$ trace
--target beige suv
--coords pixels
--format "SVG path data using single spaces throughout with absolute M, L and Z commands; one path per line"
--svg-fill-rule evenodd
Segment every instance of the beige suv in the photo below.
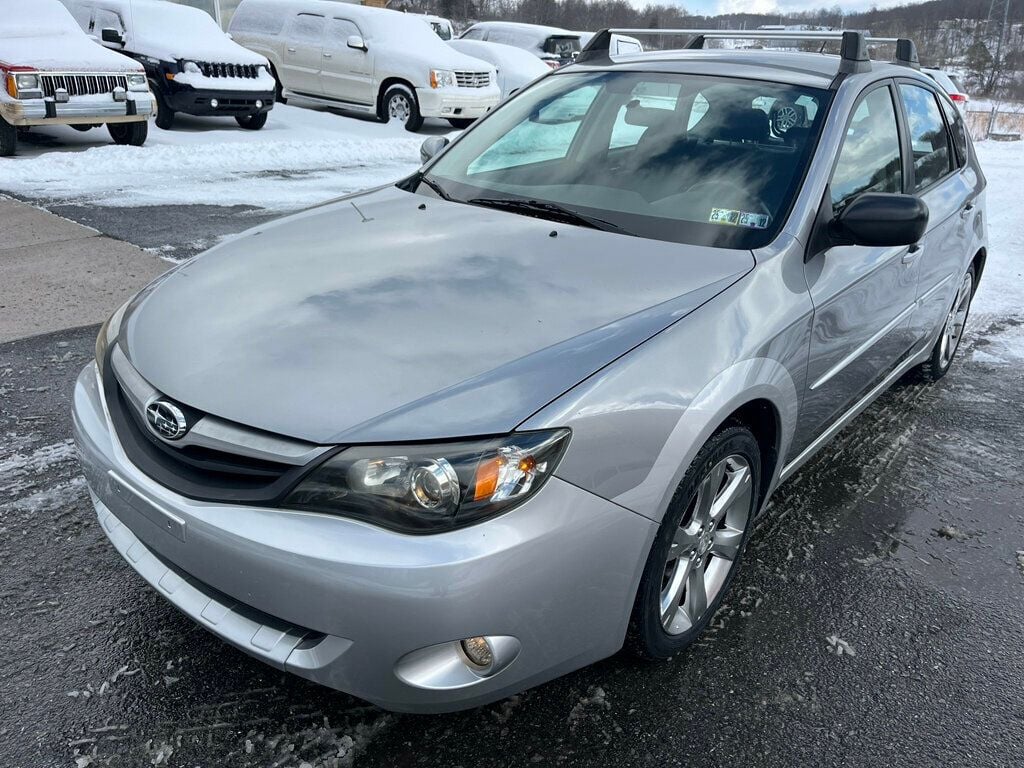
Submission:
M 495 68 L 487 62 L 459 53 L 444 43 L 421 19 L 394 11 L 323 0 L 242 0 L 228 28 L 235 41 L 269 58 L 278 86 L 278 100 L 292 99 L 378 115 L 383 121 L 398 120 L 410 131 L 419 130 L 425 117 L 446 118 L 454 127 L 464 127 L 497 106 L 500 96 Z

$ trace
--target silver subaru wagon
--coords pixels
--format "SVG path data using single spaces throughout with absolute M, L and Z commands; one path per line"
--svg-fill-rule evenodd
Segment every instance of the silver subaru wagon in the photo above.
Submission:
M 74 396 L 74 430 L 100 524 L 127 562 L 174 605 L 219 637 L 269 664 L 397 711 L 449 711 L 491 702 L 628 648 L 656 660 L 680 652 L 708 625 L 735 576 L 756 517 L 771 492 L 890 385 L 912 369 L 932 381 L 950 368 L 986 256 L 984 178 L 958 110 L 920 69 L 912 42 L 815 33 L 841 44 L 841 55 L 704 48 L 706 41 L 729 33 L 688 34 L 688 49 L 610 58 L 607 50 L 616 30 L 599 33 L 575 64 L 545 76 L 453 141 L 428 139 L 423 168 L 408 179 L 265 224 L 168 272 L 119 309 L 100 330 L 94 362 L 81 373 Z M 868 47 L 894 44 L 895 62 L 871 61 Z

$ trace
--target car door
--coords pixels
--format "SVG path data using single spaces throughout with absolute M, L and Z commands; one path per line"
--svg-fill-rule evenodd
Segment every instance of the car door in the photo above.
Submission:
M 371 51 L 348 47 L 348 41 L 353 35 L 363 39 L 363 34 L 358 25 L 351 20 L 340 18 L 330 18 L 327 22 L 323 45 L 321 79 L 322 93 L 331 98 L 361 104 L 372 104 L 374 100 L 373 77 L 373 64 Z
M 282 70 L 281 75 L 285 86 L 289 91 L 314 95 L 322 95 L 322 90 L 320 82 L 325 24 L 325 18 L 319 14 L 301 13 L 291 18 L 284 36 L 284 49 L 281 53 Z
M 906 246 L 886 248 L 839 245 L 810 256 L 804 268 L 814 308 L 809 354 L 807 385 L 794 447 L 798 453 L 835 421 L 908 353 L 912 344 L 910 324 L 915 305 L 918 271 L 916 253 Z M 859 99 L 852 112 L 823 204 L 825 217 L 832 218 L 862 192 L 898 193 L 903 191 L 908 166 L 899 131 L 898 109 L 894 83 L 887 82 L 870 87 Z
M 918 340 L 928 340 L 944 321 L 959 287 L 970 247 L 974 190 L 977 184 L 976 173 L 966 165 L 966 138 L 961 132 L 962 146 L 958 148 L 950 129 L 963 131 L 962 121 L 956 109 L 933 89 L 917 82 L 899 81 L 898 88 L 906 126 L 907 139 L 913 158 L 912 180 L 913 190 L 929 207 L 929 224 L 918 257 L 919 261 L 918 308 L 914 314 L 912 330 Z M 947 114 L 943 113 L 942 105 L 947 104 Z

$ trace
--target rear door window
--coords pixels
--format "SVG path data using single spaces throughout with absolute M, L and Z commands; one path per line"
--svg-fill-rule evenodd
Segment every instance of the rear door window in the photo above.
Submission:
M 953 169 L 953 154 L 948 133 L 935 94 L 929 89 L 906 83 L 900 83 L 899 90 L 906 113 L 914 161 L 915 177 L 915 191 L 920 191 L 932 185 L 948 174 Z
M 322 40 L 325 21 L 324 17 L 307 14 L 299 14 L 293 21 L 291 28 L 291 32 L 292 36 L 296 41 L 313 44 L 320 44 Z

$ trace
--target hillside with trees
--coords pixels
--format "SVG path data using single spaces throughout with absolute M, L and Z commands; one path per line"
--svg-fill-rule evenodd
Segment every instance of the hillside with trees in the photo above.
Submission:
M 805 26 L 810 28 L 867 30 L 879 37 L 910 37 L 917 42 L 920 58 L 925 65 L 949 69 L 960 75 L 972 95 L 1024 100 L 1024 3 L 1004 0 L 932 0 L 923 3 L 845 14 L 839 6 L 815 11 L 782 15 L 734 14 L 709 17 L 690 14 L 684 5 L 653 4 L 638 10 L 624 0 L 393 0 L 389 7 L 434 13 L 453 19 L 461 28 L 476 20 L 504 19 L 555 26 L 573 30 L 595 30 L 605 27 L 676 28 L 727 28 L 754 29 L 763 25 Z

